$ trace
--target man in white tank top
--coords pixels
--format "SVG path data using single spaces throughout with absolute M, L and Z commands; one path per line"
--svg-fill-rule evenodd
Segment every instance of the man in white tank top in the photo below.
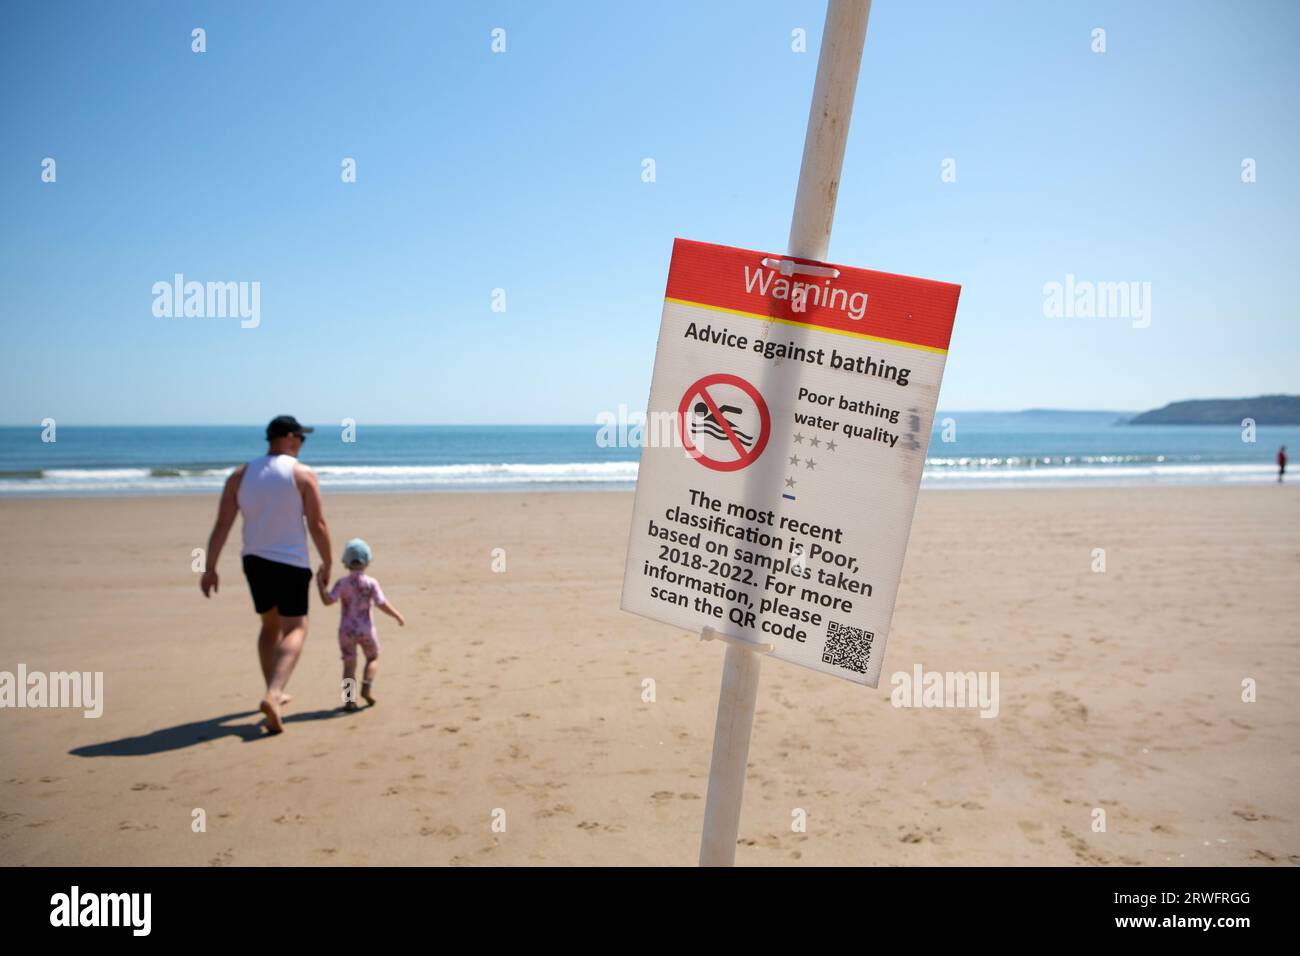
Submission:
M 266 683 L 266 694 L 260 706 L 272 734 L 283 731 L 282 708 L 291 700 L 285 689 L 302 650 L 307 630 L 308 594 L 312 575 L 306 539 L 309 532 L 322 560 L 318 572 L 322 584 L 329 585 L 331 546 L 316 473 L 297 460 L 310 428 L 303 428 L 293 416 L 278 416 L 267 427 L 268 453 L 234 470 L 224 487 L 215 524 L 208 542 L 207 567 L 199 584 L 205 597 L 220 590 L 216 564 L 238 512 L 243 514 L 242 563 L 261 625 L 258 641 L 259 658 Z

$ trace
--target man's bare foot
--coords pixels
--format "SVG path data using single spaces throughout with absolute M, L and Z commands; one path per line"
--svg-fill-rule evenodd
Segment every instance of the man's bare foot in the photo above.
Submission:
M 367 682 L 363 682 L 361 690 L 361 694 L 369 706 L 373 706 L 376 704 L 376 700 L 373 695 L 371 683 Z
M 259 708 L 266 717 L 268 731 L 272 734 L 278 734 L 285 731 L 278 704 L 268 695 L 261 703 Z
M 280 700 L 279 702 L 281 707 L 285 707 L 291 702 L 293 698 L 290 694 L 281 692 L 280 696 Z

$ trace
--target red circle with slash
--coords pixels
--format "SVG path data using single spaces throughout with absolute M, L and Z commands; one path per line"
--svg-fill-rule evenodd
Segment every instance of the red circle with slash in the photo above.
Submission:
M 753 385 L 738 376 L 726 373 L 715 373 L 699 379 L 687 389 L 679 405 L 678 426 L 682 441 L 688 453 L 702 465 L 715 471 L 728 472 L 741 470 L 756 461 L 764 450 L 770 437 L 771 425 L 770 411 L 763 397 Z M 715 385 L 735 386 L 753 401 L 760 419 L 759 432 L 750 449 L 746 448 L 708 390 Z M 691 439 L 685 424 L 690 405 L 697 394 L 707 407 L 710 419 L 725 435 L 738 454 L 735 460 L 719 460 L 701 452 Z

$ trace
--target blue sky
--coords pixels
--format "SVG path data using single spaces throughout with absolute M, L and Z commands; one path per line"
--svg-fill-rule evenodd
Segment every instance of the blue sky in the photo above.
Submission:
M 784 251 L 825 7 L 822 2 L 369 4 L 72 3 L 7 3 L 0 43 L 1 324 L 0 423 L 256 423 L 284 410 L 310 421 L 582 423 L 608 408 L 645 405 L 672 237 Z M 1288 282 L 1299 256 L 1300 3 L 940 3 L 875 0 L 829 257 L 837 262 L 961 283 L 963 289 L 940 406 L 947 409 L 1148 408 L 1173 400 L 1299 390 L 1300 320 Z M 236 321 L 155 318 L 151 287 L 180 271 L 189 279 L 261 282 L 261 326 L 242 330 Z M 1151 282 L 1151 322 L 1044 317 L 1044 283 L 1078 280 Z M 342 158 L 356 158 L 357 183 L 340 182 Z M 808 53 L 791 52 L 791 30 L 807 29 Z M 207 29 L 207 53 L 191 52 L 192 28 Z M 492 28 L 506 29 L 506 53 L 490 52 Z M 1256 159 L 1258 182 L 1240 182 L 1244 157 Z M 43 158 L 57 160 L 57 182 L 40 182 Z M 492 289 L 506 289 L 507 312 L 491 312 Z M 1091 52 L 1093 28 L 1106 29 L 1106 53 Z M 956 159 L 957 182 L 941 182 L 943 159 Z M 644 157 L 655 159 L 657 182 L 641 182 Z

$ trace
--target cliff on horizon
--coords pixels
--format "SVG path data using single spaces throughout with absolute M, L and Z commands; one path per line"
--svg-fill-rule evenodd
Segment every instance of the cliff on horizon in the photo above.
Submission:
M 1276 394 L 1250 398 L 1193 400 L 1174 402 L 1161 408 L 1138 414 L 1128 421 L 1128 425 L 1241 425 L 1243 419 L 1250 418 L 1258 425 L 1300 425 L 1300 396 Z

